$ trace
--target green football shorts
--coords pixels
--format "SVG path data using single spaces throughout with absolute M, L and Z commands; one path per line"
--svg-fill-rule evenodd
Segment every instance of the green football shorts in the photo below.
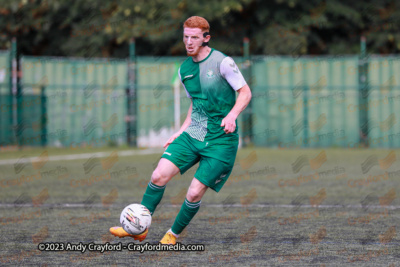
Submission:
M 234 165 L 238 147 L 238 141 L 221 142 L 221 140 L 206 141 L 202 142 L 192 138 L 188 133 L 184 132 L 171 143 L 161 157 L 167 159 L 176 165 L 180 169 L 180 173 L 183 174 L 200 160 L 199 166 L 194 176 L 197 179 L 202 183 L 217 192 L 219 192 L 230 175 Z

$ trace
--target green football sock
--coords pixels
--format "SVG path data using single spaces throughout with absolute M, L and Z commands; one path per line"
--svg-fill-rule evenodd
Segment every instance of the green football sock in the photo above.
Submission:
M 179 235 L 190 222 L 196 214 L 198 211 L 200 207 L 201 201 L 195 202 L 189 202 L 185 197 L 185 200 L 177 216 L 171 229 L 173 233 Z
M 157 206 L 160 202 L 163 196 L 165 189 L 166 186 L 159 186 L 154 184 L 150 181 L 148 184 L 145 194 L 144 194 L 142 199 L 141 204 L 148 208 L 151 213 L 152 214 L 153 214 Z

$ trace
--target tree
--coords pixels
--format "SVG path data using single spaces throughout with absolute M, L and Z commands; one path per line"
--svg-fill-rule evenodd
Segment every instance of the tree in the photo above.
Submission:
M 230 55 L 241 55 L 243 37 L 250 37 L 252 54 L 285 55 L 324 54 L 359 54 L 360 35 L 367 36 L 369 53 L 397 53 L 400 49 L 399 19 L 400 13 L 395 2 L 369 1 L 360 2 L 339 0 L 321 1 L 277 0 L 273 1 L 251 0 L 228 0 L 209 2 L 194 0 L 172 0 L 164 1 L 154 0 L 120 1 L 106 0 L 102 1 L 86 0 L 67 1 L 59 0 L 48 1 L 26 0 L 20 2 L 1 0 L 0 15 L 0 49 L 9 49 L 11 37 L 17 37 L 19 50 L 24 55 L 35 55 L 101 57 L 127 57 L 129 40 L 135 38 L 138 55 L 185 55 L 182 39 L 182 25 L 185 19 L 193 15 L 206 17 L 211 26 L 211 46 Z

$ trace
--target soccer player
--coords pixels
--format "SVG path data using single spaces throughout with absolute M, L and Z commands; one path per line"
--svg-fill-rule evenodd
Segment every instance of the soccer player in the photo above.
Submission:
M 167 232 L 160 242 L 164 244 L 175 244 L 179 235 L 190 222 L 198 211 L 200 207 L 202 197 L 209 187 L 218 193 L 228 178 L 233 168 L 238 146 L 238 136 L 236 124 L 237 117 L 246 107 L 252 98 L 250 89 L 232 58 L 208 46 L 211 37 L 209 33 L 209 23 L 202 17 L 194 16 L 187 19 L 183 25 L 183 39 L 188 57 L 183 63 L 178 71 L 182 83 L 191 102 L 186 119 L 178 132 L 171 136 L 164 146 L 166 149 L 153 173 L 141 203 L 153 214 L 162 198 L 167 184 L 179 171 L 182 175 L 195 164 L 200 161 L 199 166 L 190 185 L 184 202 L 171 228 Z M 120 237 L 131 236 L 136 240 L 143 241 L 147 235 L 148 230 L 139 235 L 130 235 L 121 227 L 111 227 L 110 232 L 114 235 Z M 238 95 L 236 100 L 235 91 Z

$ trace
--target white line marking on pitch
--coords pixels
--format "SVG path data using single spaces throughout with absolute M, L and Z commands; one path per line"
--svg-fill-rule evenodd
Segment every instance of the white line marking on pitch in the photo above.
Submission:
M 49 156 L 49 161 L 59 161 L 70 160 L 87 159 L 94 156 L 97 157 L 107 157 L 109 156 L 111 152 L 97 152 L 95 153 L 74 154 L 66 155 Z M 140 155 L 155 154 L 160 153 L 163 151 L 159 149 L 147 149 L 145 150 L 139 150 L 117 151 L 118 155 L 118 156 L 123 157 L 125 156 Z M 7 165 L 17 163 L 29 163 L 33 160 L 37 159 L 37 157 L 31 157 L 29 158 L 0 160 L 0 165 Z
M 259 207 L 264 208 L 262 207 L 281 208 L 317 208 L 317 207 L 310 205 L 296 205 L 274 204 L 251 204 L 246 206 L 239 204 L 228 205 L 218 204 L 202 204 L 201 207 L 218 207 L 216 208 L 225 207 L 251 207 L 249 208 L 255 207 Z M 385 206 L 375 205 L 367 206 L 363 207 L 363 206 L 359 204 L 357 205 L 319 205 L 318 208 L 344 208 L 344 209 L 349 208 L 353 209 L 366 208 L 379 209 L 386 208 L 391 210 L 400 209 L 400 206 Z M 64 203 L 62 204 L 44 204 L 40 206 L 45 207 L 49 207 L 72 208 L 88 208 L 92 207 L 99 208 L 104 208 L 103 204 L 95 204 L 73 203 Z M 0 203 L 0 207 L 35 207 L 30 203 L 23 204 L 5 203 Z M 181 207 L 181 205 L 165 204 L 161 206 L 172 207 Z M 123 205 L 112 205 L 108 207 L 123 207 Z

